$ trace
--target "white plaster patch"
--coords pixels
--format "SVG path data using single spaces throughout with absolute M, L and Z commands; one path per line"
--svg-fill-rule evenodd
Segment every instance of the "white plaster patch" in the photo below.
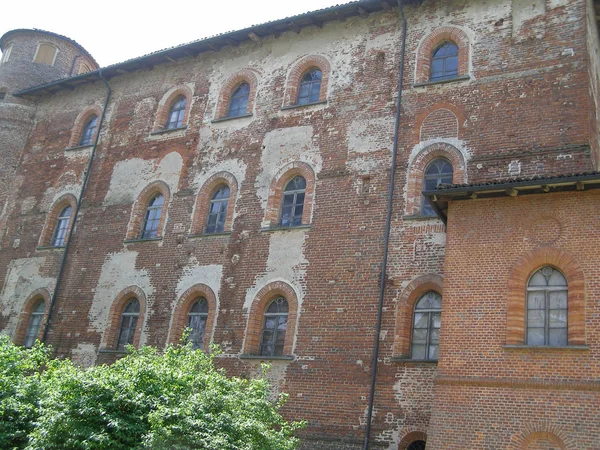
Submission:
M 72 350 L 71 358 L 74 363 L 80 366 L 85 368 L 93 366 L 95 363 L 97 355 L 97 350 L 95 345 L 91 344 L 79 343 L 77 347 Z
M 394 121 L 392 117 L 382 117 L 371 119 L 359 119 L 355 120 L 350 124 L 348 136 L 348 152 L 366 153 L 390 147 L 392 142 L 394 130 Z
M 114 300 L 123 289 L 133 285 L 137 286 L 145 293 L 147 302 L 145 318 L 143 318 L 142 331 L 140 339 L 140 345 L 144 345 L 146 341 L 146 325 L 153 301 L 154 288 L 146 269 L 136 269 L 136 260 L 139 252 L 125 250 L 117 253 L 108 254 L 103 264 L 89 314 L 90 324 L 90 331 L 105 333 L 109 324 L 109 312 Z
M 31 196 L 26 198 L 21 201 L 21 214 L 26 214 L 32 211 L 35 206 L 36 202 L 36 201 L 35 197 Z
M 154 181 L 164 181 L 169 187 L 171 196 L 178 191 L 178 187 L 180 175 L 183 163 L 181 155 L 176 152 L 171 152 L 159 161 L 157 159 L 149 160 L 134 158 L 117 162 L 114 166 L 109 188 L 104 201 L 105 206 L 121 204 L 133 203 L 144 188 Z
M 518 32 L 526 21 L 533 19 L 546 13 L 546 0 L 512 0 L 512 8 L 513 30 L 514 34 Z
M 366 51 L 375 50 L 391 50 L 396 48 L 398 44 L 398 37 L 397 33 L 387 33 L 383 34 L 380 34 L 366 41 Z
M 195 256 L 192 256 L 183 270 L 178 282 L 176 293 L 176 298 L 173 302 L 172 307 L 184 292 L 195 284 L 202 283 L 210 287 L 218 298 L 222 277 L 223 269 L 223 265 L 200 265 Z
M 73 184 L 68 184 L 57 187 L 49 187 L 44 193 L 41 200 L 40 205 L 40 212 L 48 212 L 59 198 L 66 194 L 71 194 L 78 198 L 79 198 L 81 187 L 81 183 L 75 183 Z
M 265 135 L 263 142 L 263 151 L 261 157 L 261 170 L 258 176 L 255 185 L 258 198 L 260 199 L 263 210 L 266 209 L 271 184 L 278 171 L 288 164 L 300 161 L 308 164 L 313 168 L 316 178 L 322 167 L 322 157 L 318 149 L 313 143 L 313 130 L 312 126 L 301 126 L 289 128 L 272 130 Z
M 2 331 L 12 336 L 14 333 L 18 324 L 19 316 L 23 309 L 27 298 L 35 291 L 39 289 L 46 288 L 50 293 L 54 290 L 55 279 L 41 275 L 41 268 L 45 266 L 46 262 L 46 257 L 33 257 L 31 258 L 13 259 L 8 265 L 7 274 L 2 292 L 0 294 L 0 314 L 5 317 L 10 317 L 6 326 Z
M 81 159 L 87 161 L 91 155 L 92 147 L 88 145 L 88 147 L 79 148 L 75 150 L 64 150 L 64 157 L 72 163 L 76 161 Z

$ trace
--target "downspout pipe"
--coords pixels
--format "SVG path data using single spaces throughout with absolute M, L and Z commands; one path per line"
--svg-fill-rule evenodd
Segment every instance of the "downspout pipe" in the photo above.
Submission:
M 71 226 L 68 233 L 63 253 L 59 267 L 55 285 L 51 299 L 47 317 L 45 323 L 41 341 L 44 342 L 46 341 L 50 323 L 52 318 L 53 309 L 59 290 L 72 238 L 79 214 L 84 194 L 89 181 L 92 166 L 103 123 L 104 123 L 107 108 L 111 95 L 111 89 L 107 81 L 103 76 L 101 68 L 98 73 L 99 78 L 104 82 L 107 92 L 98 127 L 89 159 L 79 196 L 76 204 Z
M 371 433 L 371 428 L 375 394 L 376 390 L 376 381 L 379 351 L 379 341 L 382 323 L 383 304 L 385 293 L 387 264 L 388 256 L 392 217 L 396 167 L 396 163 L 399 143 L 399 131 L 401 115 L 401 104 L 403 89 L 403 80 L 405 57 L 407 30 L 407 24 L 404 12 L 404 0 L 397 0 L 400 12 L 402 33 L 402 38 L 399 68 L 398 87 L 398 95 L 396 105 L 396 113 L 390 179 L 386 222 L 382 261 L 380 277 L 380 284 L 376 325 L 373 349 L 370 392 L 367 414 L 365 438 L 363 450 L 368 450 Z

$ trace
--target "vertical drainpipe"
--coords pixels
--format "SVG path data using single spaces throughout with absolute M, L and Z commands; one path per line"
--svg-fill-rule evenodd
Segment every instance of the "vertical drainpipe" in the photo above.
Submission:
M 84 174 L 84 178 L 73 216 L 72 223 L 67 237 L 63 254 L 59 267 L 58 273 L 50 303 L 48 314 L 45 324 L 41 341 L 44 342 L 46 341 L 54 306 L 58 293 L 71 242 L 71 239 L 75 229 L 82 201 L 88 182 L 100 134 L 105 117 L 106 111 L 111 94 L 111 89 L 106 80 L 102 74 L 102 69 L 99 69 L 98 74 L 99 78 L 104 82 L 107 92 L 100 120 L 86 170 Z
M 397 0 L 400 12 L 402 32 L 402 38 L 399 68 L 398 89 L 392 157 L 386 223 L 382 262 L 380 277 L 380 285 L 377 316 L 376 326 L 373 349 L 370 393 L 367 414 L 366 428 L 364 445 L 363 449 L 368 450 L 371 432 L 371 425 L 376 387 L 377 365 L 379 353 L 379 339 L 381 330 L 382 320 L 383 304 L 385 292 L 387 263 L 392 216 L 396 166 L 399 136 L 399 130 L 401 114 L 401 103 L 402 95 L 407 26 L 404 10 L 404 0 Z

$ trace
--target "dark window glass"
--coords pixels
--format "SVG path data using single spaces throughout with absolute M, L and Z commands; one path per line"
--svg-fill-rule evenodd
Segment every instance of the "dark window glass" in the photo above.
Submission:
M 52 246 L 59 247 L 64 245 L 69 223 L 71 216 L 72 210 L 72 206 L 66 206 L 60 213 L 56 223 L 52 241 Z
M 415 307 L 413 321 L 413 326 L 411 354 L 411 359 L 426 360 L 438 360 L 438 355 L 439 339 L 441 323 L 441 303 L 442 299 L 441 295 L 434 291 L 430 291 L 423 295 L 419 300 Z
M 219 233 L 224 232 L 225 223 L 230 193 L 229 186 L 223 185 L 217 189 L 210 202 L 206 228 L 205 229 L 205 233 Z
M 444 159 L 436 159 L 429 164 L 426 169 L 425 172 L 423 184 L 423 190 L 433 190 L 440 184 L 451 184 L 453 177 L 453 169 L 450 163 Z M 421 214 L 424 215 L 435 215 L 434 211 L 424 197 L 422 196 L 421 205 L 422 203 Z
M 202 348 L 205 330 L 208 314 L 208 301 L 203 297 L 199 297 L 192 306 L 188 314 L 188 326 L 192 331 L 190 337 L 190 341 L 192 342 L 193 348 L 198 349 Z
M 280 226 L 287 227 L 297 226 L 302 224 L 302 218 L 306 187 L 306 180 L 301 176 L 297 176 L 288 182 L 284 190 L 283 194 L 281 216 Z
M 234 117 L 246 115 L 247 111 L 247 107 L 249 96 L 250 91 L 250 87 L 248 83 L 243 83 L 239 85 L 232 95 L 230 102 L 227 117 Z
M 271 302 L 264 315 L 264 320 L 260 351 L 260 356 L 282 356 L 283 354 L 285 337 L 287 328 L 288 312 L 288 303 L 284 297 L 277 297 Z
M 165 126 L 166 129 L 172 129 L 182 127 L 183 119 L 187 101 L 186 97 L 180 95 L 173 103 L 170 110 L 167 122 Z
M 32 311 L 27 329 L 24 343 L 24 347 L 31 348 L 34 344 L 39 334 L 41 324 L 45 314 L 45 303 L 42 299 L 36 306 L 34 310 Z
M 426 448 L 426 442 L 422 440 L 417 440 L 419 441 L 415 441 L 408 446 L 407 449 L 408 450 L 425 450 Z
M 298 94 L 297 105 L 303 105 L 318 102 L 320 98 L 320 91 L 322 79 L 322 72 L 317 69 L 312 69 L 304 75 L 300 83 Z
M 117 350 L 124 350 L 126 345 L 133 344 L 140 308 L 138 299 L 131 298 L 128 303 L 122 314 L 121 322 L 117 344 Z
M 458 75 L 458 46 L 452 42 L 445 42 L 435 50 L 432 55 L 431 62 L 430 80 L 432 81 L 456 78 Z
M 90 145 L 92 144 L 96 129 L 98 120 L 97 116 L 94 116 L 90 119 L 89 119 L 84 128 L 81 136 L 80 143 L 81 146 Z
M 162 210 L 163 205 L 164 201 L 162 194 L 158 194 L 152 198 L 147 207 L 142 229 L 141 239 L 149 239 L 156 238 Z
M 530 279 L 527 288 L 527 345 L 564 346 L 568 345 L 567 330 L 567 295 L 568 291 L 566 279 L 561 272 L 547 265 L 535 272 Z

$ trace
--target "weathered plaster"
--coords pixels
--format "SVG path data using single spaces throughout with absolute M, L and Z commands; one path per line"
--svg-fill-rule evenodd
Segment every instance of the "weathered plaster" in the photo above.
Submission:
M 92 344 L 83 343 L 79 343 L 76 349 L 72 349 L 72 361 L 76 364 L 81 366 L 85 368 L 93 366 L 96 362 L 97 352 L 96 346 Z
M 394 134 L 394 119 L 391 115 L 387 117 L 383 117 L 371 119 L 359 119 L 355 120 L 350 124 L 347 142 L 349 152 L 363 153 L 367 153 L 383 149 L 390 149 Z

